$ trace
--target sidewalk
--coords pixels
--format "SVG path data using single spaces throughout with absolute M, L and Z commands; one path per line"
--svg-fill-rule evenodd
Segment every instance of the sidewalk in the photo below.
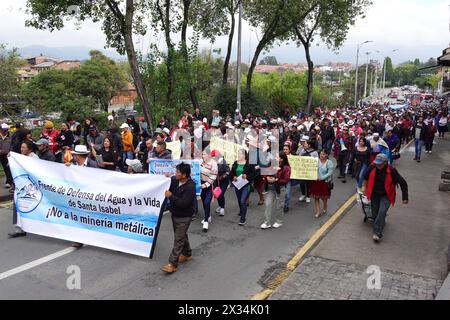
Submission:
M 412 160 L 414 156 L 414 146 L 409 147 L 402 155 L 398 169 L 409 183 L 409 205 L 401 205 L 401 193 L 398 189 L 397 205 L 389 210 L 383 241 L 379 244 L 373 243 L 371 226 L 364 224 L 360 204 L 355 205 L 347 214 L 309 254 L 289 277 L 274 293 L 269 299 L 359 299 L 411 299 L 416 300 L 435 299 L 448 273 L 447 266 L 447 256 L 450 237 L 450 195 L 438 190 L 442 170 L 450 163 L 450 138 L 445 140 L 439 140 L 432 155 L 423 154 L 420 165 Z M 369 266 L 378 266 L 381 271 L 381 290 L 367 289 L 367 282 L 372 273 L 367 273 Z

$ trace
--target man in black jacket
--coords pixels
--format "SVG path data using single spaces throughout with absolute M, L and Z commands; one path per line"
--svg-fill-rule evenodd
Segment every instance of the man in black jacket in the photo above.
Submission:
M 189 164 L 181 163 L 176 168 L 176 175 L 172 179 L 169 190 L 165 192 L 165 196 L 170 202 L 170 211 L 172 214 L 172 218 L 174 233 L 174 244 L 172 252 L 169 258 L 169 263 L 162 268 L 162 271 L 170 274 L 176 272 L 179 263 L 184 263 L 192 260 L 192 250 L 191 250 L 187 233 L 195 211 L 196 191 L 196 187 L 195 183 L 191 178 L 191 168 Z
M 36 142 L 36 146 L 38 147 L 38 155 L 41 160 L 45 160 L 47 161 L 54 162 L 56 161 L 55 157 L 51 151 L 49 149 L 49 143 L 47 139 L 42 138 Z

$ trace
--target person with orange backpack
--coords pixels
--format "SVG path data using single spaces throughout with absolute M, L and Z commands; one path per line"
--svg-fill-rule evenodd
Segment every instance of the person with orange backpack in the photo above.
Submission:
M 376 243 L 380 242 L 383 236 L 383 230 L 385 225 L 385 221 L 388 209 L 395 204 L 396 198 L 396 186 L 400 185 L 402 192 L 402 196 L 403 204 L 408 204 L 408 186 L 406 180 L 400 175 L 396 169 L 389 165 L 389 159 L 385 154 L 381 153 L 376 156 L 376 157 L 372 165 L 367 170 L 365 175 L 366 187 L 366 196 L 371 202 L 372 214 L 375 218 L 373 226 L 373 239 Z

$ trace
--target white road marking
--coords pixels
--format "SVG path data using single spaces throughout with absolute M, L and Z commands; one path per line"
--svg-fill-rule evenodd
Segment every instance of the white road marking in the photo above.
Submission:
M 54 253 L 47 256 L 23 265 L 2 273 L 0 275 L 0 281 L 7 278 L 20 273 L 26 271 L 43 264 L 56 259 L 63 256 L 73 252 L 77 250 L 77 248 L 71 247 L 62 250 Z

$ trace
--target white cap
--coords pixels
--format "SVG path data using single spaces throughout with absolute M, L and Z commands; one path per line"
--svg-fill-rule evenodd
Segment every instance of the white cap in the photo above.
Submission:
M 374 132 L 373 137 L 380 137 L 379 133 L 375 133 Z
M 127 123 L 123 123 L 120 127 L 120 129 L 123 129 L 128 128 L 129 130 L 129 125 Z
M 170 130 L 168 128 L 164 128 L 163 130 L 166 134 L 170 134 Z
M 349 121 L 348 124 L 349 126 L 353 126 L 355 124 L 354 121 Z
M 293 116 L 292 119 L 293 120 L 297 120 L 297 116 Z
M 235 121 L 234 124 L 236 125 L 240 125 L 240 121 Z
M 141 173 L 143 172 L 142 163 L 137 159 L 126 159 L 126 164 L 131 167 L 132 167 L 133 171 L 137 173 Z
M 238 113 L 239 111 L 239 109 L 235 109 L 235 113 Z
M 301 139 L 301 141 L 309 141 L 310 139 L 310 137 L 306 135 L 303 135 Z
M 203 123 L 206 123 L 207 122 L 207 118 L 203 118 Z
M 112 115 L 108 115 L 108 120 L 110 121 L 114 120 L 114 117 Z
M 1 129 L 5 130 L 9 130 L 10 126 L 8 124 L 4 123 L 1 125 Z
M 267 124 L 267 121 L 266 120 L 262 120 L 261 123 L 262 124 Z

